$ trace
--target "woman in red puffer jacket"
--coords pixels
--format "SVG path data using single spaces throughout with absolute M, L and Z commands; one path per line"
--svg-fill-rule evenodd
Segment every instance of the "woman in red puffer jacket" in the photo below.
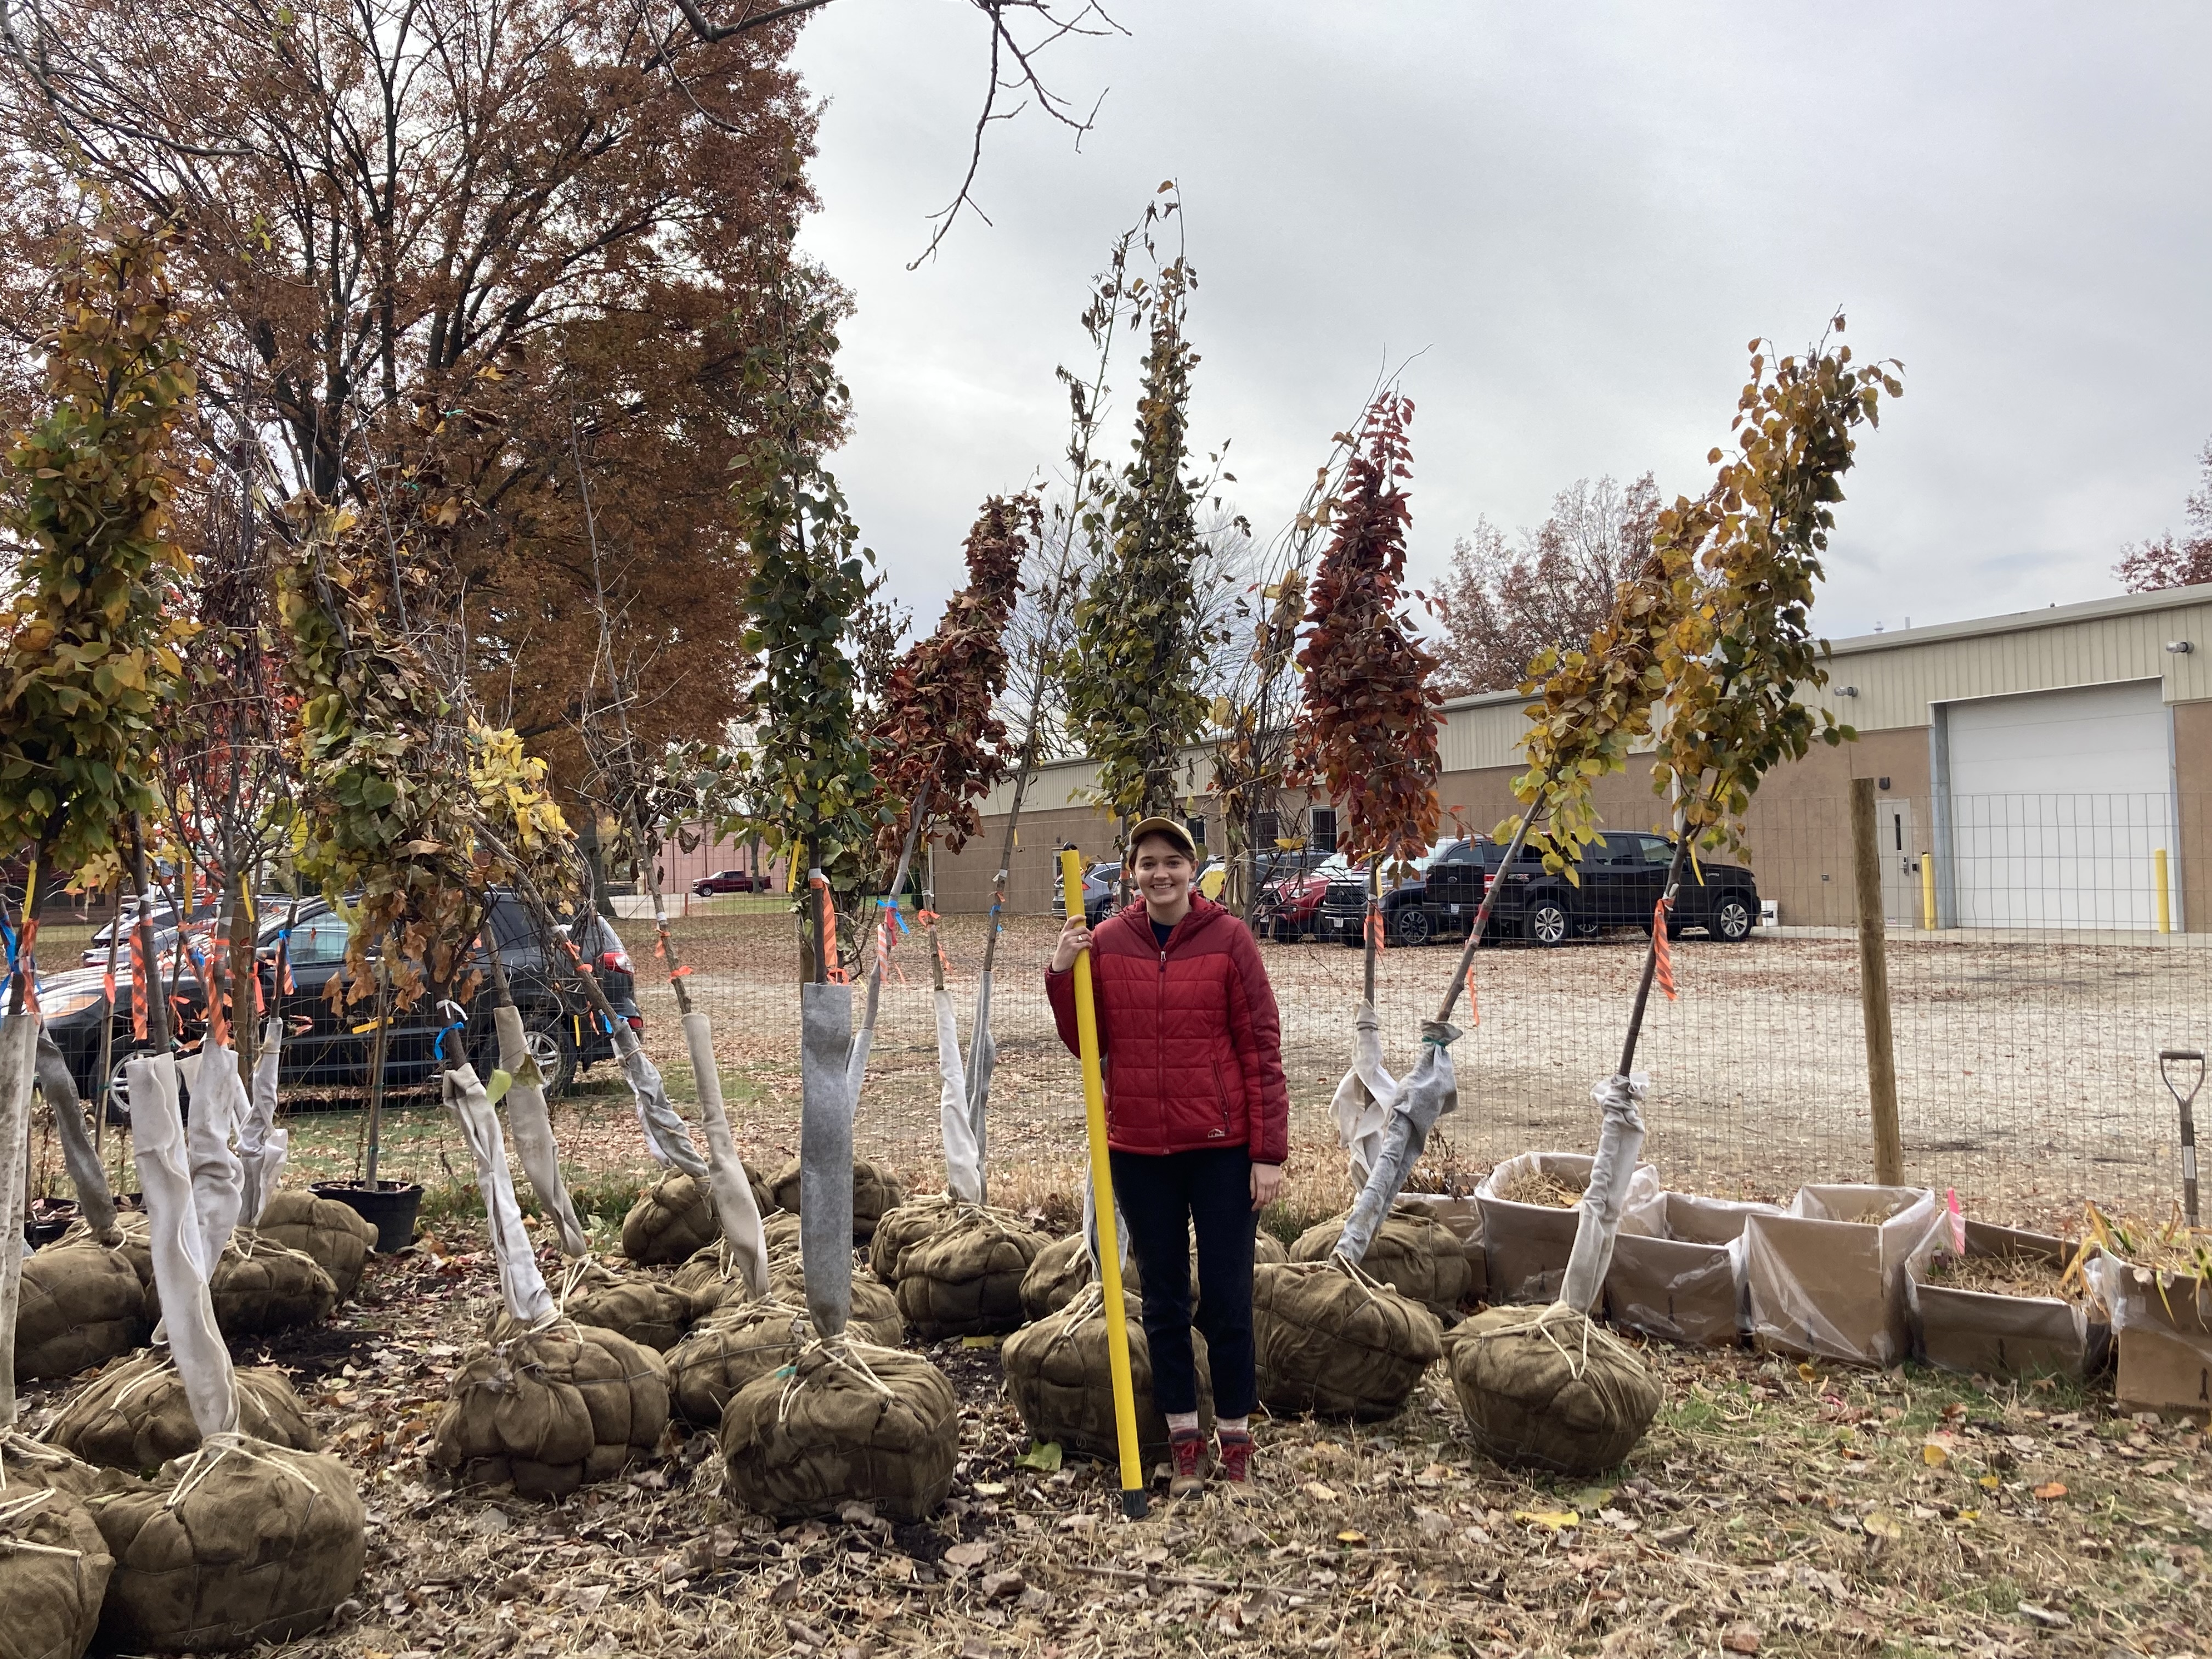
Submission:
M 1287 1152 L 1288 1103 L 1276 1004 L 1250 931 L 1231 912 L 1192 891 L 1196 848 L 1182 823 L 1159 817 L 1141 821 L 1129 838 L 1130 884 L 1144 901 L 1091 930 L 1073 904 L 1046 980 L 1059 1030 L 1072 1052 L 1079 1047 L 1072 971 L 1078 952 L 1089 946 L 1104 1070 L 1112 1182 L 1143 1278 L 1142 1312 L 1157 1405 L 1169 1422 L 1177 1496 L 1202 1487 L 1207 1448 L 1199 1425 L 1188 1238 L 1197 1239 L 1198 1327 L 1206 1335 L 1219 1437 L 1218 1468 L 1233 1483 L 1248 1480 L 1253 1445 L 1248 1416 L 1257 1401 L 1251 1296 L 1255 1217 L 1279 1194 Z

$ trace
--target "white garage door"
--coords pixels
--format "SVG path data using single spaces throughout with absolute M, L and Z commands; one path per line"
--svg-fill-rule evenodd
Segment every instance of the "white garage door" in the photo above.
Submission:
M 2172 850 L 2169 722 L 2155 680 L 1986 699 L 1948 705 L 1948 723 L 1954 890 L 1960 924 L 1965 927 L 2148 928 L 2155 927 L 2154 850 Z

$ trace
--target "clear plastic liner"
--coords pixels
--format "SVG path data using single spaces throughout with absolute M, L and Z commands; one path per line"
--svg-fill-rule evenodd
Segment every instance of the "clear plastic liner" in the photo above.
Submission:
M 1906 1293 L 1908 1267 L 1923 1265 L 1944 1237 L 1946 1213 L 1931 1189 L 1838 1184 L 1802 1188 L 1783 1216 L 1753 1215 L 1744 1227 L 1743 1250 L 1753 1333 L 1761 1346 L 1798 1357 L 1883 1366 L 1901 1362 L 1911 1346 Z
M 1494 1303 L 1550 1303 L 1558 1301 L 1579 1226 L 1580 1207 L 1558 1208 L 1505 1199 L 1502 1193 L 1519 1177 L 1544 1175 L 1568 1188 L 1586 1189 L 1595 1158 L 1588 1153 L 1537 1150 L 1503 1160 L 1477 1185 L 1475 1197 L 1481 1212 L 1490 1298 Z M 1618 1235 L 1657 1237 L 1665 1231 L 1665 1198 L 1657 1170 L 1648 1164 L 1633 1165 L 1622 1201 Z

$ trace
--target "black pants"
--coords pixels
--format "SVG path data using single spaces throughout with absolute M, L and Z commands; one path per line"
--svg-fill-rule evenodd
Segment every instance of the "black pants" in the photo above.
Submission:
M 1142 1320 L 1150 1354 L 1155 1404 L 1164 1415 L 1198 1410 L 1197 1377 L 1191 1337 L 1190 1230 L 1195 1226 L 1200 1302 L 1195 1322 L 1207 1342 L 1215 1413 L 1231 1418 L 1248 1415 L 1257 1401 L 1252 1300 L 1255 1217 L 1251 1208 L 1249 1152 L 1242 1146 L 1156 1155 L 1111 1152 L 1112 1179 L 1142 1278 Z

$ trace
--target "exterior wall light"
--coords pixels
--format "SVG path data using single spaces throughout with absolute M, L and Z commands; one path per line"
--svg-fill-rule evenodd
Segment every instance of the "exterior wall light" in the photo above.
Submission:
M 2164 648 L 2170 654 L 2185 655 L 2191 653 L 2194 648 L 2192 642 L 2187 640 L 2179 640 L 2167 642 Z
M 1859 690 L 1856 685 L 1847 685 L 1838 689 L 1836 695 L 1841 697 L 1856 698 L 1860 694 Z M 2168 646 L 2170 650 L 2174 647 Z

